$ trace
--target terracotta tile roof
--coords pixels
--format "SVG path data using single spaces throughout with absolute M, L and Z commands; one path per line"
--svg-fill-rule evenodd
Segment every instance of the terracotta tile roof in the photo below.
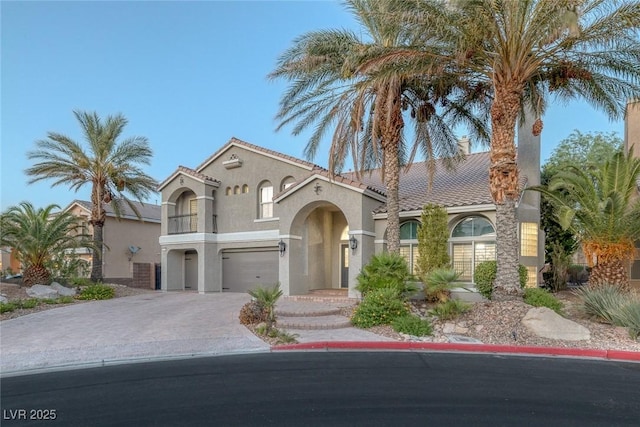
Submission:
M 203 162 L 199 166 L 195 168 L 196 171 L 200 171 L 207 166 L 210 162 L 219 157 L 221 153 L 228 149 L 229 146 L 234 145 L 240 145 L 252 150 L 260 152 L 299 164 L 308 168 L 321 168 L 320 166 L 304 160 L 291 156 L 256 145 L 247 142 L 234 137 L 232 137 L 228 142 Z
M 161 207 L 162 206 L 148 203 L 141 203 L 133 200 L 131 204 L 135 205 L 143 220 L 154 222 L 160 222 L 161 218 Z M 135 212 L 131 209 L 127 203 L 122 203 L 121 210 L 121 217 L 126 218 L 137 219 Z M 93 204 L 89 201 L 79 200 L 74 200 L 65 210 L 69 209 L 72 205 L 77 204 L 84 208 L 90 212 Z M 113 209 L 109 204 L 105 204 L 105 212 L 108 217 L 116 217 Z
M 464 161 L 457 164 L 454 170 L 448 170 L 442 160 L 437 161 L 436 168 L 431 189 L 428 188 L 427 162 L 414 163 L 408 172 L 401 170 L 399 194 L 401 211 L 421 210 L 426 203 L 433 203 L 448 207 L 454 207 L 493 203 L 489 189 L 488 177 L 489 165 L 489 152 L 469 154 Z M 385 187 L 381 179 L 380 169 L 362 173 L 361 180 L 370 187 L 376 188 L 379 192 L 384 193 Z M 386 205 L 381 205 L 374 213 L 386 213 Z

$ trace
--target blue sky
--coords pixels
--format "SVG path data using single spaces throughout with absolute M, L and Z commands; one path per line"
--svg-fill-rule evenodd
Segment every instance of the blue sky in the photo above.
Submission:
M 180 165 L 195 167 L 232 137 L 298 157 L 303 156 L 306 137 L 291 137 L 289 127 L 276 133 L 274 118 L 285 82 L 270 82 L 266 76 L 274 68 L 277 58 L 297 36 L 309 31 L 328 28 L 356 28 L 353 19 L 338 1 L 315 1 L 91 2 L 27 2 L 1 1 L 1 174 L 0 210 L 27 199 L 38 207 L 54 203 L 64 207 L 75 198 L 89 200 L 90 190 L 88 186 L 76 193 L 63 186 L 51 188 L 49 180 L 29 185 L 24 170 L 31 165 L 25 154 L 49 131 L 61 132 L 77 140 L 83 139 L 71 110 L 97 111 L 101 117 L 120 112 L 130 119 L 123 136 L 139 135 L 148 137 L 155 156 L 147 172 L 161 182 Z M 584 133 L 596 131 L 624 133 L 623 121 L 610 122 L 605 115 L 579 103 L 554 105 L 543 118 L 542 159 L 546 159 L 558 142 L 577 129 Z M 326 166 L 325 149 L 314 162 Z M 150 202 L 161 202 L 158 194 Z

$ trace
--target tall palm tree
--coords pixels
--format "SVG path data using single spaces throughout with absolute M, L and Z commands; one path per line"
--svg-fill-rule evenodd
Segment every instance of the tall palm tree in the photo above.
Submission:
M 587 168 L 571 165 L 557 172 L 551 179 L 547 187 L 542 186 L 534 188 L 546 196 L 556 209 L 556 213 L 560 224 L 566 229 L 570 229 L 578 237 L 588 262 L 595 262 L 588 283 L 595 286 L 606 284 L 618 286 L 624 290 L 628 289 L 628 277 L 623 262 L 632 259 L 635 251 L 634 241 L 640 238 L 640 200 L 635 196 L 637 181 L 640 176 L 640 158 L 634 158 L 633 149 L 627 154 L 620 150 L 598 168 Z
M 497 238 L 497 270 L 495 299 L 509 298 L 520 293 L 518 282 L 518 232 L 515 211 L 520 195 L 518 167 L 516 161 L 515 130 L 518 119 L 523 119 L 525 111 L 532 111 L 537 119 L 531 131 L 535 136 L 542 131 L 542 116 L 552 95 L 560 100 L 581 99 L 603 111 L 612 119 L 623 117 L 626 99 L 640 97 L 640 44 L 637 37 L 640 26 L 640 2 L 633 0 L 470 0 L 458 1 L 406 0 L 405 5 L 418 11 L 407 15 L 416 29 L 438 27 L 441 37 L 449 40 L 455 48 L 441 61 L 455 60 L 459 72 L 465 74 L 470 86 L 488 87 L 491 95 L 490 190 L 496 206 Z M 426 74 L 434 69 L 427 64 L 419 64 Z
M 0 216 L 0 245 L 12 247 L 24 267 L 23 274 L 23 284 L 30 286 L 34 284 L 49 284 L 51 280 L 50 263 L 56 258 L 68 251 L 80 248 L 93 248 L 93 244 L 87 235 L 78 232 L 79 225 L 75 216 L 67 212 L 53 213 L 54 210 L 60 208 L 56 205 L 50 205 L 44 208 L 35 209 L 29 202 L 23 202 L 18 206 L 12 206 Z
M 469 121 L 473 135 L 484 136 L 482 122 L 471 114 L 463 99 L 453 102 L 444 111 L 436 108 L 448 102 L 458 80 L 450 75 L 430 78 L 406 71 L 401 62 L 379 65 L 375 65 L 375 58 L 388 55 L 398 50 L 436 48 L 417 45 L 415 35 L 402 19 L 401 3 L 394 0 L 347 0 L 346 4 L 366 34 L 366 39 L 351 31 L 343 30 L 314 31 L 297 38 L 292 47 L 282 54 L 270 78 L 284 78 L 292 83 L 282 97 L 277 118 L 280 122 L 278 129 L 295 122 L 292 134 L 297 135 L 314 124 L 315 128 L 305 149 L 306 158 L 313 159 L 326 132 L 333 129 L 329 158 L 329 170 L 339 172 L 348 156 L 352 158 L 356 174 L 381 165 L 387 200 L 387 251 L 398 252 L 400 244 L 399 229 L 399 186 L 400 166 L 410 164 L 417 152 L 421 152 L 430 162 L 432 174 L 435 157 L 454 157 L 458 152 L 457 140 L 448 125 L 462 121 Z M 412 118 L 414 139 L 409 147 L 405 142 L 405 121 L 408 115 Z
M 93 229 L 94 246 L 91 279 L 97 281 L 102 279 L 102 268 L 103 228 L 106 216 L 104 206 L 109 203 L 119 219 L 125 203 L 140 218 L 137 208 L 127 196 L 131 196 L 140 202 L 157 189 L 157 182 L 140 168 L 140 165 L 149 165 L 152 155 L 147 138 L 138 136 L 131 137 L 118 142 L 124 128 L 129 121 L 122 115 L 108 116 L 104 121 L 94 112 L 74 111 L 74 115 L 80 124 L 86 144 L 86 149 L 79 143 L 60 133 L 48 132 L 47 139 L 36 141 L 37 150 L 28 152 L 28 159 L 39 161 L 25 171 L 31 177 L 30 183 L 53 178 L 53 186 L 66 185 L 76 191 L 86 185 L 91 185 L 91 200 L 92 204 L 90 222 Z

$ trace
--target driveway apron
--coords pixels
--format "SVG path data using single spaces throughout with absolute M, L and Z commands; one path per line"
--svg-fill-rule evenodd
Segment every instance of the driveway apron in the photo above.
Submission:
M 250 300 L 250 295 L 237 293 L 221 293 L 201 295 L 194 293 L 167 293 L 157 292 L 103 301 L 81 303 L 40 312 L 0 322 L 0 374 L 9 374 L 13 372 L 84 365 L 93 366 L 118 361 L 138 359 L 182 357 L 193 355 L 208 355 L 239 352 L 268 351 L 270 347 L 238 322 L 238 314 L 243 304 Z

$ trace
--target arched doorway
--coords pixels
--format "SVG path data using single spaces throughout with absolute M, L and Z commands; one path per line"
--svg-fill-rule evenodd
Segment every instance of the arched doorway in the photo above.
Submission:
M 292 238 L 288 250 L 291 294 L 304 294 L 314 289 L 343 288 L 349 288 L 349 228 L 345 214 L 334 204 L 324 201 L 319 201 L 311 204 L 300 210 L 292 223 L 291 232 Z

